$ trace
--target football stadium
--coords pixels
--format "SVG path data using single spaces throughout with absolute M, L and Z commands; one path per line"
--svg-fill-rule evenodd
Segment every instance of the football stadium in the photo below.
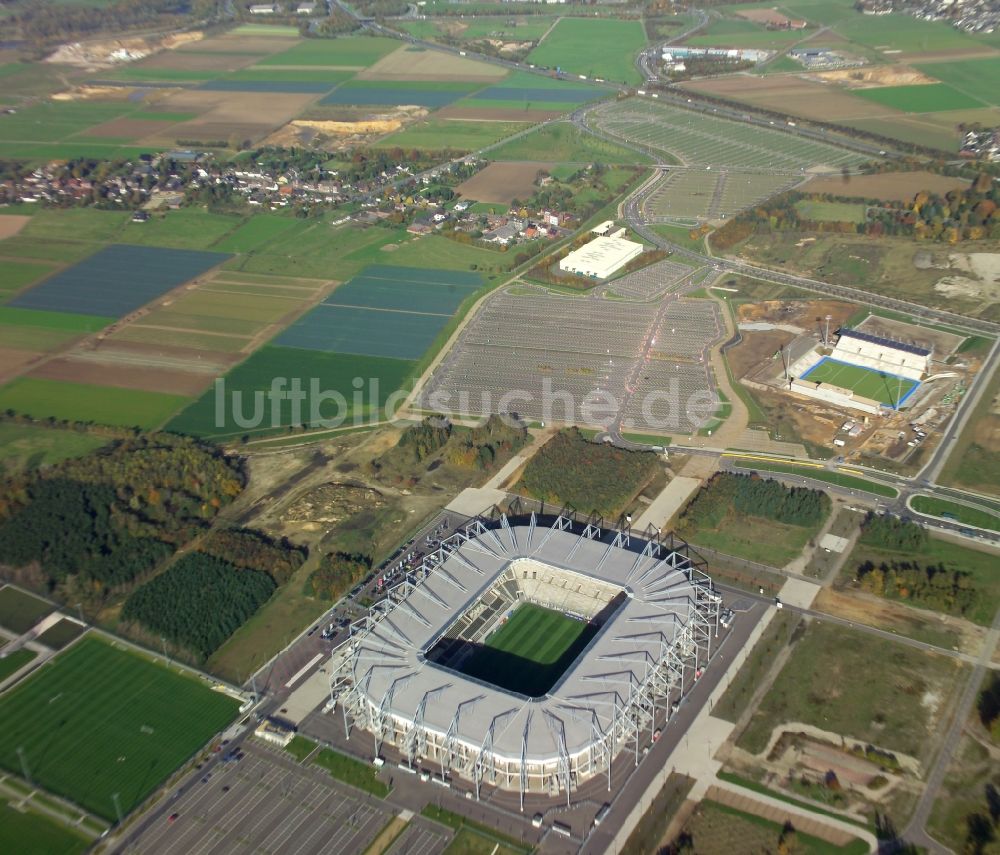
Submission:
M 840 328 L 835 346 L 831 350 L 822 346 L 811 350 L 789 367 L 790 387 L 794 392 L 837 405 L 873 414 L 886 410 L 900 411 L 932 370 L 933 349 L 866 333 L 860 329 Z
M 353 625 L 349 652 L 331 681 L 346 720 L 374 735 L 376 757 L 391 744 L 407 767 L 431 770 L 444 781 L 456 775 L 473 784 L 477 799 L 483 786 L 519 793 L 522 810 L 526 796 L 570 797 L 584 781 L 605 774 L 610 788 L 612 762 L 624 750 L 638 762 L 640 749 L 666 721 L 711 658 L 720 625 L 721 600 L 697 555 L 675 537 L 646 539 L 565 513 L 477 517 L 448 538 L 361 620 Z

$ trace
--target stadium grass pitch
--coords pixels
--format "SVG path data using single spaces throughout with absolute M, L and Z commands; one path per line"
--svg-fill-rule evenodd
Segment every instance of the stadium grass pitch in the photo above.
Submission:
M 177 673 L 133 651 L 117 647 L 99 637 L 88 635 L 0 697 L 0 767 L 23 776 L 22 758 L 32 781 L 110 821 L 116 820 L 115 793 L 125 815 L 154 791 L 162 781 L 235 717 L 239 703 L 194 678 Z
M 860 366 L 842 362 L 827 357 L 803 375 L 803 379 L 819 383 L 828 383 L 851 390 L 857 395 L 878 401 L 889 406 L 896 407 L 899 401 L 905 400 L 911 391 L 919 384 L 915 381 L 892 374 Z
M 544 695 L 554 684 L 596 633 L 596 628 L 582 621 L 570 618 L 561 613 L 530 603 L 523 603 L 515 611 L 510 619 L 487 639 L 462 667 L 464 673 L 506 689 L 532 697 Z

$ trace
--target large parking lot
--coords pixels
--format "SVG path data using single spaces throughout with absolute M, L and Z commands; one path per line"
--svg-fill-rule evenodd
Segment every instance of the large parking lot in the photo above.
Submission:
M 391 806 L 338 783 L 321 769 L 298 765 L 285 754 L 249 739 L 244 745 L 245 755 L 238 763 L 220 764 L 207 780 L 203 779 L 175 802 L 172 813 L 140 837 L 128 851 L 152 855 L 226 855 L 230 853 L 281 853 L 285 855 L 337 855 L 362 852 L 393 817 Z M 444 846 L 429 847 L 429 841 L 418 835 L 420 846 L 411 851 L 424 853 L 439 852 Z

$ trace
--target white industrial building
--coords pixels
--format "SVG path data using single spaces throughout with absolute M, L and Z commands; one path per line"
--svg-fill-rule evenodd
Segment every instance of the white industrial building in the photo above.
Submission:
M 578 275 L 601 279 L 607 278 L 617 270 L 642 253 L 644 249 L 643 245 L 620 237 L 598 237 L 569 254 L 559 262 L 559 270 Z
M 919 381 L 931 370 L 932 350 L 874 335 L 848 328 L 842 328 L 837 343 L 831 355 L 833 359 L 901 376 L 908 379 Z

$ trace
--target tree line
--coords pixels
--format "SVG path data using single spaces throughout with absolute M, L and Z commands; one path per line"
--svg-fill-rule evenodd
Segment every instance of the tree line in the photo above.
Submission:
M 829 497 L 824 491 L 801 487 L 789 487 L 774 479 L 763 478 L 755 474 L 717 473 L 699 491 L 684 510 L 681 519 L 682 527 L 717 529 L 721 526 L 732 509 L 743 515 L 759 517 L 791 525 L 806 526 L 819 525 L 829 515 L 832 505 Z
M 978 604 L 979 591 L 974 587 L 972 575 L 965 571 L 948 569 L 942 564 L 925 564 L 913 559 L 894 559 L 879 562 L 865 561 L 855 571 L 861 590 L 883 597 L 910 601 L 928 608 L 954 615 L 964 616 L 975 609 Z

